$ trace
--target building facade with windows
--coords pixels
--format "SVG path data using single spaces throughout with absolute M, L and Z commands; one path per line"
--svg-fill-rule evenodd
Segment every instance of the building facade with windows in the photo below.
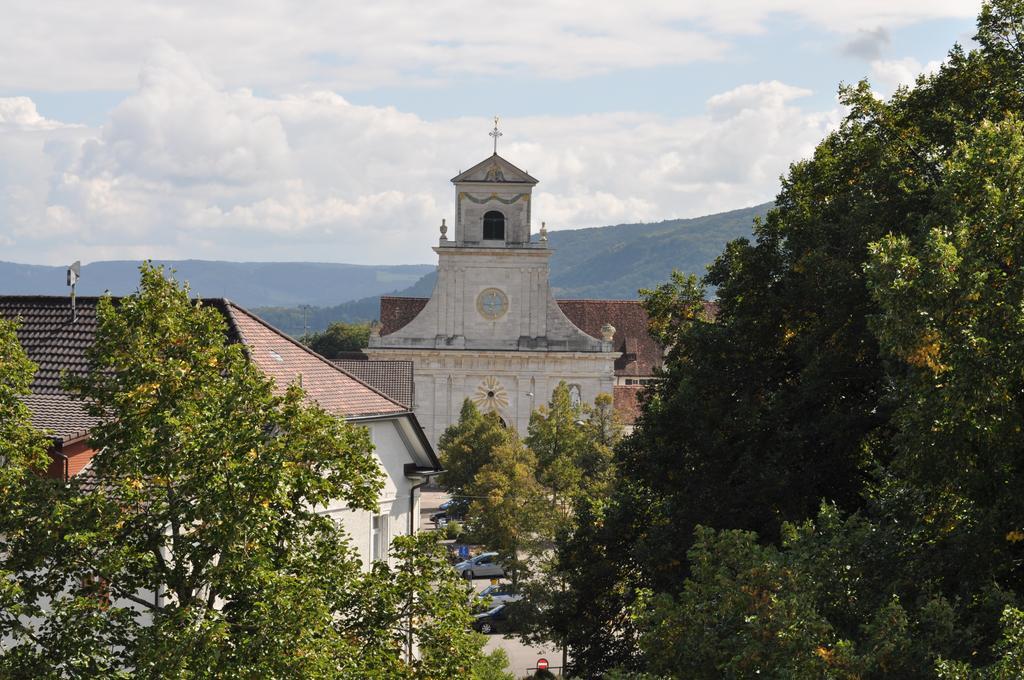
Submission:
M 532 190 L 539 181 L 496 153 L 454 178 L 456 209 L 451 235 L 446 221 L 442 221 L 439 242 L 433 249 L 438 257 L 438 280 L 430 298 L 382 297 L 379 322 L 373 325 L 367 355 L 372 360 L 402 360 L 414 365 L 414 410 L 433 446 L 446 428 L 457 421 L 463 401 L 470 398 L 481 410 L 496 412 L 506 424 L 525 433 L 531 412 L 548 401 L 559 381 L 567 382 L 574 400 L 591 403 L 599 393 L 614 394 L 616 408 L 628 426 L 636 417 L 640 380 L 651 380 L 664 352 L 647 332 L 647 315 L 637 301 L 587 300 L 555 300 L 549 282 L 551 251 L 543 223 L 536 237 L 532 233 Z

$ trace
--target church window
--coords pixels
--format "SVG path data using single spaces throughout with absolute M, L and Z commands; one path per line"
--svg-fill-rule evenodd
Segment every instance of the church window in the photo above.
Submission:
M 500 211 L 488 211 L 483 218 L 483 240 L 505 240 L 505 216 Z

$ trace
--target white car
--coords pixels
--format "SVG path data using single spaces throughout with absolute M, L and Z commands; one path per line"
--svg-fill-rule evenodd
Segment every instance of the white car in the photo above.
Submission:
M 491 584 L 473 597 L 477 601 L 484 601 L 489 599 L 493 606 L 510 602 L 514 602 L 522 600 L 523 596 L 512 589 L 512 584 L 509 583 Z
M 504 570 L 501 564 L 497 562 L 498 552 L 487 552 L 459 563 L 455 565 L 455 570 L 463 577 L 468 579 L 481 578 L 488 578 L 495 577 L 499 578 L 504 576 Z

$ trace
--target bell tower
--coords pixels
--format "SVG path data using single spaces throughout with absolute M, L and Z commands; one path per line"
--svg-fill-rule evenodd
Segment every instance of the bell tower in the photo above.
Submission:
M 456 189 L 456 215 L 454 241 L 449 241 L 444 236 L 439 246 L 464 246 L 493 248 L 524 247 L 530 244 L 532 189 L 539 181 L 497 154 L 496 149 L 498 131 L 496 118 L 495 130 L 490 134 L 495 137 L 495 150 L 493 155 L 451 179 Z

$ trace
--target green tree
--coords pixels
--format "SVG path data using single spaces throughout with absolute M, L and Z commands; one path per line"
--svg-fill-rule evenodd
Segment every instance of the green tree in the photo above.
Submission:
M 449 677 L 454 669 L 466 673 L 480 660 L 480 639 L 466 633 L 465 593 L 436 553 L 409 538 L 396 544 L 394 570 L 378 564 L 365 575 L 338 525 L 315 510 L 338 498 L 352 508 L 374 510 L 383 478 L 366 431 L 323 412 L 293 384 L 282 393 L 247 359 L 243 346 L 228 343 L 224 318 L 216 310 L 194 301 L 159 269 L 143 265 L 139 292 L 117 302 L 105 298 L 98 306 L 99 331 L 90 353 L 93 372 L 75 383 L 92 412 L 103 421 L 91 432 L 96 453 L 90 474 L 77 476 L 68 493 L 55 492 L 6 525 L 4 534 L 19 538 L 8 558 L 18 569 L 13 580 L 38 617 L 3 623 L 13 641 L 0 656 L 0 673 L 8 677 L 410 677 Z M 409 665 L 404 655 L 410 619 L 423 658 Z
M 1003 122 L 981 124 L 968 139 L 961 141 L 943 171 L 947 178 L 942 190 L 947 209 L 934 217 L 934 227 L 918 239 L 892 235 L 874 245 L 868 271 L 881 312 L 873 321 L 883 348 L 894 365 L 893 377 L 900 401 L 895 414 L 894 459 L 877 492 L 883 498 L 915 498 L 913 503 L 900 509 L 904 519 L 915 522 L 918 533 L 903 538 L 918 550 L 923 574 L 938 584 L 945 597 L 961 600 L 959 626 L 971 631 L 969 646 L 945 652 L 967 654 L 970 648 L 992 642 L 997 634 L 996 621 L 1004 606 L 1024 594 L 1021 569 L 1024 507 L 1024 453 L 1019 436 L 1024 423 L 1024 278 L 1016 264 L 1024 259 L 1024 124 L 1012 113 Z
M 844 677 L 834 672 L 844 651 L 827 621 L 815 610 L 814 585 L 773 548 L 759 545 L 755 534 L 738 531 L 717 532 L 700 527 L 688 557 L 693 569 L 680 594 L 675 597 L 665 593 L 643 597 L 636 606 L 644 632 L 639 641 L 646 671 L 658 676 L 712 679 L 726 677 L 813 678 Z
M 37 522 L 36 511 L 46 499 L 61 496 L 62 485 L 44 476 L 50 461 L 47 438 L 32 427 L 30 414 L 22 400 L 28 394 L 36 367 L 26 356 L 17 339 L 15 324 L 0 318 L 0 640 L 9 635 L 13 641 L 34 633 L 25 623 L 45 613 L 38 594 L 46 589 L 45 578 L 37 573 L 44 561 L 35 549 L 42 550 L 52 545 L 52 540 L 29 529 Z M 29 658 L 24 661 L 28 668 L 33 667 L 33 659 Z M 10 654 L 19 654 L 17 649 Z
M 360 351 L 368 346 L 370 331 L 370 325 L 366 323 L 333 322 L 323 331 L 301 336 L 300 341 L 324 357 L 332 360 L 339 358 L 342 353 Z
M 481 467 L 468 490 L 472 500 L 469 511 L 473 524 L 472 535 L 478 541 L 497 551 L 515 586 L 528 570 L 530 555 L 535 554 L 540 543 L 547 534 L 546 527 L 551 521 L 548 495 L 537 479 L 537 460 L 535 454 L 517 438 L 513 436 L 492 450 L 490 461 Z
M 571 521 L 574 503 L 584 494 L 601 494 L 609 480 L 611 465 L 612 447 L 621 436 L 622 427 L 615 419 L 610 395 L 598 395 L 594 406 L 573 403 L 566 383 L 562 380 L 554 389 L 550 402 L 531 414 L 527 436 L 525 442 L 538 458 L 538 480 L 548 492 L 554 511 L 565 522 Z
M 955 47 L 940 70 L 882 101 L 865 82 L 840 90 L 849 115 L 819 144 L 811 158 L 791 166 L 772 211 L 755 226 L 754 239 L 731 242 L 702 280 L 680 274 L 644 297 L 654 332 L 670 347 L 662 380 L 651 389 L 636 430 L 617 450 L 611 503 L 596 506 L 560 551 L 598 556 L 593 567 L 579 569 L 572 581 L 576 611 L 591 611 L 602 627 L 581 630 L 570 643 L 575 672 L 586 677 L 638 659 L 634 620 L 627 617 L 642 592 L 677 596 L 694 566 L 686 556 L 697 526 L 754 531 L 762 542 L 781 545 L 784 527 L 813 516 L 824 498 L 842 515 L 861 512 L 884 542 L 859 536 L 850 564 L 857 592 L 878 594 L 841 603 L 843 580 L 820 573 L 818 613 L 857 649 L 865 673 L 883 675 L 884 650 L 871 641 L 884 620 L 905 619 L 903 678 L 928 676 L 937 657 L 986 664 L 998 635 L 997 617 L 1020 593 L 1020 521 L 1018 355 L 1019 126 L 1011 113 L 1024 110 L 1020 0 L 984 3 L 974 52 Z M 704 297 L 713 286 L 718 296 L 714 323 L 704 317 Z
M 465 399 L 461 408 L 459 422 L 447 428 L 438 441 L 439 458 L 445 473 L 441 479 L 452 497 L 468 497 L 469 489 L 480 469 L 490 461 L 495 448 L 510 441 L 514 435 L 502 425 L 498 415 L 492 412 L 482 414 L 470 399 Z
M 558 548 L 578 527 L 578 513 L 588 511 L 592 503 L 598 503 L 606 498 L 612 477 L 612 449 L 622 435 L 623 427 L 615 417 L 611 395 L 599 393 L 593 405 L 573 405 L 566 383 L 561 382 L 554 391 L 550 401 L 532 414 L 526 444 L 536 453 L 539 462 L 537 474 L 548 508 L 545 515 L 552 520 L 545 524 L 531 522 L 538 533 L 526 580 L 520 587 L 527 602 L 517 607 L 522 638 L 529 643 L 553 642 L 564 649 L 567 637 L 582 624 L 571 599 L 572 593 L 568 586 L 568 573 L 574 565 L 563 563 L 565 556 Z
M 937 675 L 940 680 L 1013 680 L 1024 677 L 1024 612 L 1007 606 L 1002 615 L 1003 636 L 995 648 L 1000 658 L 991 665 L 982 669 L 972 668 L 968 663 L 940 660 L 936 667 Z

